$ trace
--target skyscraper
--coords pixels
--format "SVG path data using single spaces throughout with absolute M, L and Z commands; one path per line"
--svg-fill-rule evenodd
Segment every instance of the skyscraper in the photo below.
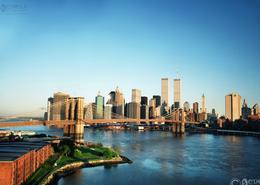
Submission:
M 141 103 L 141 91 L 138 89 L 132 89 L 132 102 L 139 103 Z
M 161 81 L 161 96 L 162 100 L 161 98 L 162 102 L 161 103 L 167 106 L 169 105 L 168 96 L 168 78 L 162 78 Z
M 142 96 L 141 99 L 141 105 L 148 105 L 148 98 L 144 96 Z
M 244 99 L 242 107 L 242 117 L 243 119 L 247 119 L 249 115 L 250 117 L 251 114 L 251 110 L 247 105 L 246 100 Z
M 185 112 L 189 112 L 190 111 L 190 107 L 189 102 L 185 101 L 187 102 L 184 102 L 183 107 Z
M 179 107 L 180 109 L 181 92 L 180 85 L 181 82 L 180 79 L 174 79 L 174 108 L 178 109 Z
M 55 98 L 52 97 L 48 98 L 47 107 L 47 116 L 46 120 L 48 121 L 53 119 L 53 105 L 54 99 Z
M 104 117 L 104 97 L 99 94 L 96 96 L 95 102 L 96 106 L 95 117 L 97 119 L 103 119 Z
M 142 106 L 141 104 L 140 113 L 140 118 L 143 119 L 149 119 L 149 106 L 144 104 Z
M 65 120 L 66 116 L 66 102 L 69 100 L 67 100 L 70 96 L 67 94 L 60 92 L 56 93 L 54 93 L 54 95 L 52 107 L 52 119 L 55 120 Z
M 197 102 L 193 103 L 193 119 L 194 121 L 198 121 L 199 119 L 199 104 L 200 103 Z
M 117 107 L 116 108 L 116 112 L 115 113 L 119 116 L 124 116 L 124 106 L 125 102 L 124 98 L 123 93 L 120 92 L 118 87 L 117 86 L 115 93 L 115 101 L 113 106 Z
M 202 113 L 206 113 L 206 99 L 204 94 L 203 93 L 202 98 L 201 107 L 202 105 L 201 110 Z
M 194 102 L 193 105 L 193 112 L 195 113 L 199 113 L 199 109 L 198 106 L 199 108 L 199 103 L 198 102 Z
M 201 103 L 201 107 L 199 117 L 199 121 L 201 122 L 207 120 L 206 105 L 206 99 L 204 94 L 203 93 Z
M 115 91 L 111 91 L 109 94 L 110 98 L 107 102 L 107 104 L 112 104 L 112 111 L 114 118 L 123 117 L 125 112 L 124 113 L 125 108 L 124 110 L 125 103 L 123 102 L 125 102 L 123 94 L 120 92 L 118 86 Z
M 129 104 L 128 102 L 127 111 L 127 117 L 136 119 L 140 119 L 140 104 L 135 102 L 130 102 Z
M 106 104 L 104 108 L 104 119 L 111 119 L 112 117 L 112 104 Z
M 241 96 L 237 93 L 231 93 L 233 94 L 226 95 L 225 100 L 225 110 L 226 118 L 231 119 L 229 120 L 235 121 L 235 120 L 240 118 L 241 114 Z
M 155 116 L 156 101 L 153 97 L 152 99 L 149 100 L 149 118 L 154 118 Z
M 161 97 L 158 95 L 154 95 L 153 98 L 155 101 L 155 107 L 157 107 L 161 106 Z
M 109 99 L 107 100 L 107 104 L 114 104 L 115 102 L 115 91 L 111 91 L 109 94 Z
M 94 105 L 93 104 L 95 103 L 91 103 L 87 104 L 84 108 L 84 119 L 93 119 L 93 109 Z

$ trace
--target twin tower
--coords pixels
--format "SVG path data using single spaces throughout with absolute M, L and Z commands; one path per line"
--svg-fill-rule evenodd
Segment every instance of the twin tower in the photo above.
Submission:
M 169 103 L 169 79 L 167 78 L 162 78 L 161 81 L 161 92 L 162 104 L 167 106 L 171 105 Z M 180 108 L 181 92 L 181 80 L 179 79 L 174 79 L 174 103 L 173 105 L 175 109 L 176 109 Z

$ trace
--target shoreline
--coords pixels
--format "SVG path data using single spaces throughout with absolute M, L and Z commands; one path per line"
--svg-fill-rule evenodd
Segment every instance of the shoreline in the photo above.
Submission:
M 90 168 L 99 166 L 112 165 L 120 164 L 124 164 L 128 163 L 129 164 L 133 163 L 131 160 L 124 156 L 119 155 L 121 156 L 112 159 L 106 160 L 96 160 L 85 162 L 74 162 L 61 167 L 48 175 L 40 184 L 41 185 L 52 185 L 57 184 L 58 181 L 62 178 L 70 175 L 74 173 L 78 170 L 84 168 Z
M 245 136 L 256 137 L 260 137 L 260 132 L 245 131 L 233 130 L 217 129 L 213 129 L 201 128 L 199 129 L 187 129 L 187 131 L 186 132 L 190 134 L 209 134 L 218 135 L 222 135 L 226 136 L 224 135 L 237 136 Z

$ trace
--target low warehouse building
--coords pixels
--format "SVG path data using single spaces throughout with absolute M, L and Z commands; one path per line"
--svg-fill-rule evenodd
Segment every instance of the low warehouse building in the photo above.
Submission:
M 19 185 L 26 181 L 26 179 L 36 171 L 38 167 L 46 161 L 52 154 L 52 148 L 50 144 L 46 142 L 40 141 L 42 142 L 12 142 L 0 143 L 0 185 Z

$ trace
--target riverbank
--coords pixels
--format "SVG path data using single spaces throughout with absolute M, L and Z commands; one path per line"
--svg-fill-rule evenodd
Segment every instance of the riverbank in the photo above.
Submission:
M 195 128 L 197 129 L 192 128 L 194 129 L 189 129 L 185 130 L 189 133 L 194 134 L 202 134 L 206 133 L 206 134 L 223 135 L 230 135 L 243 136 L 247 136 L 260 137 L 260 132 L 245 131 L 233 130 L 216 129 L 206 128 Z
M 75 162 L 64 166 L 56 170 L 50 174 L 42 181 L 41 185 L 49 185 L 56 184 L 59 180 L 61 178 L 72 174 L 78 170 L 79 169 L 88 167 L 92 167 L 110 165 L 114 165 L 126 163 L 131 163 L 133 162 L 123 156 L 122 156 L 107 160 L 95 160 L 87 162 Z
M 77 169 L 87 167 L 93 167 L 103 165 L 110 165 L 126 163 L 131 163 L 132 161 L 123 156 L 120 156 L 118 151 L 117 153 L 113 148 L 103 147 L 102 144 L 82 145 L 75 145 L 72 141 L 66 140 L 68 141 L 63 141 L 58 145 L 53 147 L 54 154 L 31 176 L 28 179 L 23 185 L 49 185 L 54 183 L 58 181 L 62 177 L 74 173 Z

